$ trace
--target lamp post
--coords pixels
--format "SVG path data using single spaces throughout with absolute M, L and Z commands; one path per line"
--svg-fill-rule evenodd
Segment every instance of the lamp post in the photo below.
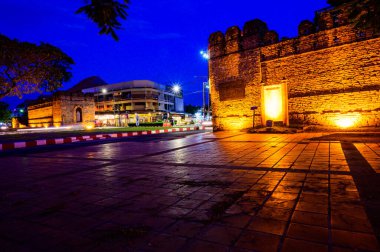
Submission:
M 106 105 L 107 107 L 106 102 L 106 95 L 108 91 L 106 88 L 102 88 L 101 92 L 103 95 L 103 110 L 106 111 Z M 106 124 L 108 124 L 108 118 L 106 121 Z
M 254 106 L 252 107 L 251 108 L 252 112 L 253 110 L 253 131 L 255 127 L 255 111 L 257 110 L 258 106 Z
M 209 85 L 208 87 L 209 82 L 207 81 L 208 82 L 203 82 L 203 97 L 202 114 L 203 120 L 205 119 L 206 109 L 205 110 L 206 102 L 205 93 L 205 89 L 209 89 Z M 209 52 L 201 50 L 200 53 L 203 59 L 208 61 L 210 58 Z M 209 120 L 209 104 L 210 98 L 208 98 L 207 101 L 207 117 Z M 208 96 L 210 96 L 210 94 L 208 91 Z M 209 78 L 208 74 L 207 77 L 208 78 Z
M 174 95 L 174 111 L 177 111 L 176 102 L 176 95 L 179 95 L 181 91 L 181 86 L 178 84 L 174 84 L 172 88 L 172 91 Z
M 103 95 L 103 111 L 107 110 L 105 108 L 106 104 L 105 99 L 106 99 L 106 95 L 108 91 L 106 88 L 103 88 L 102 87 L 101 92 Z M 106 121 L 108 124 L 108 119 Z M 103 125 L 103 122 L 102 123 Z
M 178 84 L 174 84 L 172 88 L 172 91 L 174 95 L 174 112 L 177 112 L 177 108 L 176 97 L 177 94 L 179 96 L 181 92 L 181 86 L 177 83 Z M 175 122 L 174 119 L 174 118 L 173 118 L 172 123 L 173 127 Z
M 209 89 L 208 82 L 203 82 L 203 88 L 202 90 L 203 96 L 202 115 L 204 119 L 206 116 L 206 102 L 207 104 L 207 119 L 209 116 L 209 105 L 210 99 L 208 98 L 206 98 L 206 94 L 205 90 Z M 208 93 L 209 95 L 209 92 Z

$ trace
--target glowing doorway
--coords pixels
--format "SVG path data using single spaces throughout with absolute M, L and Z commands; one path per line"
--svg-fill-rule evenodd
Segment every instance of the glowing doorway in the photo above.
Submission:
M 263 86 L 262 90 L 263 114 L 263 124 L 265 125 L 268 120 L 272 120 L 274 122 L 281 122 L 285 125 L 288 125 L 288 115 L 287 92 L 287 88 L 286 84 L 279 84 L 277 85 Z

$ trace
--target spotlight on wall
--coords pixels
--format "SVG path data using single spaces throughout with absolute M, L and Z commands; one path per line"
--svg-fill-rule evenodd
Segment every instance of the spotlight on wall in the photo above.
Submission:
M 336 119 L 335 123 L 338 127 L 343 128 L 349 128 L 355 126 L 358 120 L 358 116 L 340 116 Z

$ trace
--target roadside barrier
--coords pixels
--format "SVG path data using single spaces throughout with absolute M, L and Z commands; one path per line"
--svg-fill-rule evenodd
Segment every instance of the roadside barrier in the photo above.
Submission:
M 0 143 L 0 151 L 10 150 L 24 148 L 48 145 L 53 145 L 69 143 L 81 142 L 106 139 L 121 138 L 137 136 L 159 134 L 177 132 L 193 131 L 198 130 L 204 130 L 206 127 L 198 127 L 197 126 L 193 127 L 175 128 L 157 130 L 141 131 L 132 132 L 116 133 L 99 134 L 95 135 L 81 136 L 70 137 L 50 139 L 44 139 L 28 141 L 24 141 Z

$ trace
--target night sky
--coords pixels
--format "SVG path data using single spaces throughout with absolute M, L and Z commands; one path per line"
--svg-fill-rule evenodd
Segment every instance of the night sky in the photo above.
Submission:
M 98 35 L 98 28 L 84 16 L 73 14 L 77 9 L 82 6 L 84 1 L 80 0 L 0 0 L 0 32 L 8 37 L 30 42 L 47 42 L 60 48 L 74 59 L 75 63 L 72 70 L 73 76 L 70 82 L 64 84 L 64 90 L 70 87 L 87 77 L 97 75 L 104 79 L 107 83 L 112 83 L 137 79 L 147 79 L 165 84 L 178 82 L 182 84 L 186 104 L 201 104 L 201 94 L 196 92 L 202 89 L 202 82 L 206 80 L 207 70 L 207 62 L 200 57 L 199 51 L 207 48 L 207 40 L 211 33 L 220 30 L 225 32 L 228 27 L 235 25 L 243 26 L 245 22 L 258 17 L 268 24 L 269 28 L 277 31 L 281 37 L 293 37 L 297 35 L 297 26 L 304 19 L 312 20 L 314 16 L 314 11 L 326 7 L 326 0 L 261 1 L 243 0 L 226 1 L 220 0 L 146 0 L 142 1 L 132 0 L 129 11 L 129 19 L 123 22 L 123 30 L 118 31 L 120 41 L 116 42 L 111 37 Z M 11 103 L 12 107 L 23 102 L 15 97 L 2 100 Z M 37 97 L 37 95 L 25 95 L 23 99 Z

